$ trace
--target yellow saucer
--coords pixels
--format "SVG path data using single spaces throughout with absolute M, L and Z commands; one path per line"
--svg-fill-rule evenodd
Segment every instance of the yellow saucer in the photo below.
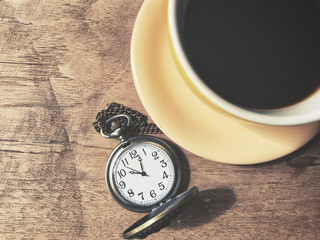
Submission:
M 204 158 L 230 164 L 251 164 L 269 161 L 281 157 L 294 151 L 303 145 L 319 132 L 320 122 L 296 127 L 279 127 L 260 125 L 242 121 L 228 116 L 219 109 L 215 110 L 210 108 L 197 97 L 187 86 L 176 67 L 169 44 L 167 16 L 168 0 L 145 0 L 136 20 L 131 43 L 131 60 L 134 82 L 140 98 L 146 110 L 152 119 L 166 135 L 179 145 L 189 151 Z

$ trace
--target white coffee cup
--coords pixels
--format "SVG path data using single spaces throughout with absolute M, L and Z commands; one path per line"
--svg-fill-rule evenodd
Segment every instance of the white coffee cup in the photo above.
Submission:
M 197 96 L 211 107 L 217 109 L 217 107 L 229 114 L 238 118 L 255 123 L 268 125 L 283 126 L 290 126 L 306 124 L 320 120 L 320 88 L 316 89 L 311 95 L 299 102 L 289 106 L 270 110 L 253 109 L 239 106 L 223 98 L 210 88 L 199 76 L 192 66 L 185 51 L 182 41 L 181 30 L 183 26 L 184 14 L 188 1 L 182 0 L 169 0 L 168 12 L 169 28 L 170 41 L 171 47 L 175 60 L 176 64 L 182 75 L 185 81 Z M 319 15 L 320 13 L 320 6 L 319 8 Z

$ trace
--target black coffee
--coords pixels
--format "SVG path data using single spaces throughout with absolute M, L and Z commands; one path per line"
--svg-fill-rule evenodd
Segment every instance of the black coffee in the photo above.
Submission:
M 299 102 L 317 90 L 320 84 L 320 1 L 312 0 L 189 0 L 185 14 L 185 21 L 183 29 L 184 46 L 191 64 L 200 77 L 205 81 L 207 85 L 222 97 L 231 102 L 241 106 L 260 109 L 271 109 L 283 107 Z

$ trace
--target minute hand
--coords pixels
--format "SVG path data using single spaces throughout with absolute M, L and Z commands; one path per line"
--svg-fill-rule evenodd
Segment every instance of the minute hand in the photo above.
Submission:
M 144 169 L 142 162 L 142 159 L 139 155 L 138 159 L 141 167 L 141 171 L 144 172 L 145 172 Z

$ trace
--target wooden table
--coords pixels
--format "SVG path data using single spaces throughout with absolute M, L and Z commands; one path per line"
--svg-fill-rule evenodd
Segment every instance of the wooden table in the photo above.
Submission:
M 121 239 L 121 233 L 131 224 L 144 215 L 123 209 L 115 203 L 107 190 L 104 177 L 107 157 L 118 142 L 105 140 L 90 126 L 97 112 L 111 102 L 116 101 L 146 114 L 135 90 L 131 73 L 129 52 L 131 35 L 135 19 L 143 0 L 81 0 L 75 1 L 53 0 L 1 0 L 0 5 L 0 212 L 0 239 Z M 190 186 L 198 186 L 201 192 L 188 209 L 167 228 L 148 238 L 153 239 L 319 239 L 320 233 L 320 135 L 298 151 L 283 158 L 264 164 L 245 166 L 227 165 L 200 158 L 184 150 L 190 165 Z

